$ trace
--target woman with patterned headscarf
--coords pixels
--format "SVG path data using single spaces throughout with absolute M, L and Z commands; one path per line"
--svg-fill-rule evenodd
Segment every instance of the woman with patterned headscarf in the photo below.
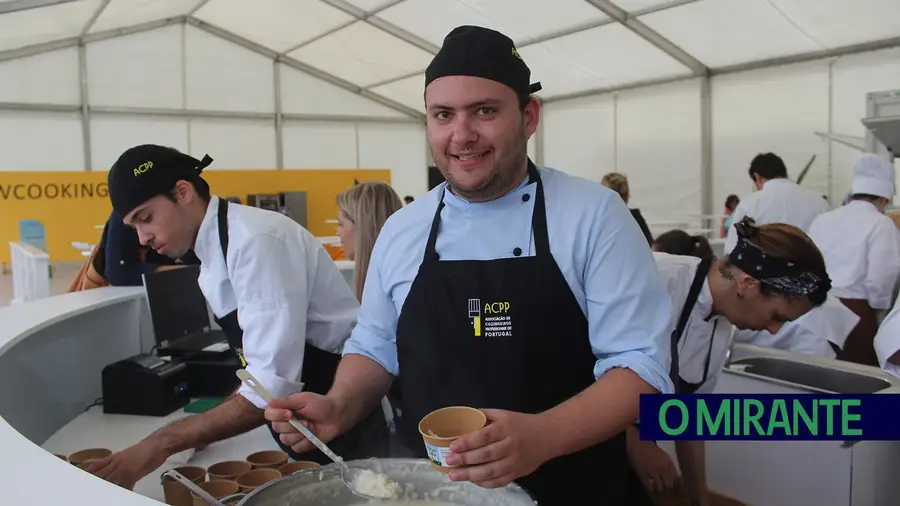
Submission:
M 654 258 L 672 301 L 671 377 L 677 393 L 713 393 L 719 373 L 723 369 L 731 342 L 732 326 L 742 329 L 767 330 L 774 334 L 787 322 L 797 319 L 825 302 L 831 285 L 822 255 L 812 241 L 798 228 L 784 224 L 770 224 L 756 227 L 752 219 L 745 218 L 734 225 L 738 235 L 737 245 L 726 258 L 683 256 L 654 252 Z M 627 452 L 634 472 L 631 487 L 639 493 L 641 488 L 647 492 L 644 502 L 634 502 L 635 506 L 654 504 L 649 496 L 672 493 L 681 480 L 670 457 L 652 441 L 641 441 L 637 427 L 628 427 L 627 431 Z M 693 504 L 709 504 L 705 473 L 704 442 L 676 441 L 676 450 L 684 484 L 683 489 Z

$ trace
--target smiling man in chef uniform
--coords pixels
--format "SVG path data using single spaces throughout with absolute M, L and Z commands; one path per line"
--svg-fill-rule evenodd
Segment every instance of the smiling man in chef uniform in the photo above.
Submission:
M 357 326 L 348 342 L 333 387 L 326 396 L 300 393 L 273 405 L 266 413 L 283 440 L 301 452 L 312 446 L 286 421 L 293 409 L 321 439 L 331 439 L 354 424 L 365 413 L 375 408 L 394 381 L 400 384 L 402 414 L 397 425 L 399 439 L 420 458 L 427 457 L 417 422 L 434 409 L 461 404 L 483 409 L 491 423 L 451 445 L 449 478 L 495 489 L 516 480 L 544 506 L 580 504 L 587 496 L 600 505 L 629 505 L 624 429 L 637 419 L 640 393 L 672 392 L 669 370 L 670 301 L 642 232 L 618 194 L 598 184 L 532 163 L 527 156 L 527 142 L 538 126 L 541 105 L 531 95 L 541 89 L 511 40 L 500 32 L 466 25 L 452 31 L 426 71 L 427 137 L 435 162 L 447 181 L 389 218 L 374 247 Z

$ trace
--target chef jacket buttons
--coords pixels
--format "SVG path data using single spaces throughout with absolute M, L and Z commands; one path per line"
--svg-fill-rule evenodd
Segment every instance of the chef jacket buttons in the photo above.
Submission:
M 522 201 L 524 202 L 528 202 L 530 199 L 530 194 L 526 193 L 522 195 Z
M 521 248 L 517 247 L 513 250 L 513 254 L 518 257 L 519 256 L 523 253 L 522 252 Z

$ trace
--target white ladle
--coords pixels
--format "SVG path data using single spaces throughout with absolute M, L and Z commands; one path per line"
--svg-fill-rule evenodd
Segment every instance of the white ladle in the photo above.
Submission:
M 306 427 L 293 417 L 288 422 L 298 430 L 320 450 L 340 467 L 342 482 L 356 495 L 368 499 L 385 499 L 385 497 L 374 496 L 368 495 L 357 490 L 353 485 L 353 481 L 361 472 L 360 470 L 350 469 L 341 457 L 336 454 Z M 266 402 L 270 402 L 273 398 L 266 388 L 261 385 L 246 369 L 239 369 L 236 373 L 243 383 L 250 388 Z

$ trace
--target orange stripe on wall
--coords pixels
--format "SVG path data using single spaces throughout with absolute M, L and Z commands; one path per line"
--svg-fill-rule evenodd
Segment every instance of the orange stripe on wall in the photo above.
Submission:
M 107 172 L 0 172 L 0 237 L 5 238 L 0 253 L 0 263 L 7 264 L 11 261 L 8 242 L 19 240 L 19 220 L 39 220 L 44 226 L 48 248 L 52 262 L 80 262 L 84 257 L 70 244 L 74 241 L 96 244 L 103 230 L 94 227 L 105 224 L 111 210 L 106 184 Z M 238 196 L 245 202 L 248 194 L 260 194 L 293 191 L 307 191 L 308 228 L 316 236 L 335 236 L 335 225 L 325 221 L 337 218 L 336 195 L 352 185 L 354 180 L 391 182 L 389 169 L 342 169 L 337 170 L 208 170 L 203 173 L 204 179 L 210 183 L 212 193 L 218 196 Z

